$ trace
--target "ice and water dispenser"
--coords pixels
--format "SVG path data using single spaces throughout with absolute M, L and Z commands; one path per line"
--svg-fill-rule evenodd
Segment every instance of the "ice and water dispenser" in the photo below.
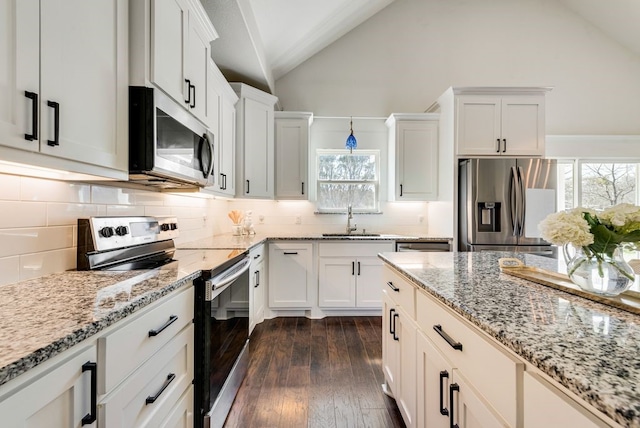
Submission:
M 500 216 L 501 202 L 477 202 L 477 232 L 501 232 Z

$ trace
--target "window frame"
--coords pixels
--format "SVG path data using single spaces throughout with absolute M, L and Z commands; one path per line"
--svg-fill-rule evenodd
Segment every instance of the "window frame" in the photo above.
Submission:
M 320 185 L 325 184 L 373 184 L 375 191 L 374 200 L 375 206 L 371 209 L 365 209 L 356 207 L 352 207 L 352 213 L 380 213 L 381 163 L 381 151 L 378 149 L 356 149 L 354 153 L 347 149 L 337 149 L 317 148 L 315 155 L 316 170 L 315 172 L 316 208 L 318 213 L 345 213 L 348 207 L 340 208 L 321 208 L 320 203 Z M 375 162 L 375 180 L 324 180 L 319 178 L 320 170 L 320 160 L 321 156 L 334 155 L 370 155 L 374 156 Z

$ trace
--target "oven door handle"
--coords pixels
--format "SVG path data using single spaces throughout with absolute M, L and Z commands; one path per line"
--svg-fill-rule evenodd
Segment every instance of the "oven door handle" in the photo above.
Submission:
M 205 282 L 205 286 L 207 287 L 207 294 L 212 293 L 213 290 L 220 291 L 224 288 L 228 286 L 239 277 L 250 269 L 250 259 L 247 257 L 233 266 L 231 269 L 241 266 L 237 271 L 233 274 L 226 278 L 222 281 L 214 284 L 210 279 Z M 212 300 L 207 298 L 206 298 L 206 300 Z

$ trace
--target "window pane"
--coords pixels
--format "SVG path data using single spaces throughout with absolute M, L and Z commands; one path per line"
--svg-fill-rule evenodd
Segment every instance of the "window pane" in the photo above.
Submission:
M 319 192 L 318 197 L 318 208 L 328 210 L 346 210 L 348 205 L 351 204 L 354 210 L 376 210 L 376 188 L 375 184 L 352 184 L 330 183 L 320 183 L 318 188 Z
M 355 181 L 376 180 L 376 156 L 373 154 L 324 154 L 319 156 L 318 169 L 318 179 L 322 180 L 341 181 Z
M 581 177 L 582 183 L 581 200 L 580 205 L 586 207 L 601 210 L 620 203 L 627 203 L 636 204 L 637 200 L 636 182 L 637 178 L 637 164 L 607 163 L 583 163 L 581 166 Z
M 570 209 L 574 208 L 574 188 L 573 171 L 574 173 L 573 163 L 561 163 L 559 161 L 557 165 L 558 169 L 558 190 L 557 197 L 558 195 L 557 206 L 559 211 Z

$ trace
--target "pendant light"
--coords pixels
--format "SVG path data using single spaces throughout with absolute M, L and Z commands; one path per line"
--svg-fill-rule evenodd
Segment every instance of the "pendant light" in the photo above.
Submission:
M 346 146 L 350 151 L 351 154 L 353 150 L 353 149 L 357 148 L 357 141 L 354 135 L 353 136 L 352 116 L 350 119 L 350 134 L 347 139 L 346 142 Z

